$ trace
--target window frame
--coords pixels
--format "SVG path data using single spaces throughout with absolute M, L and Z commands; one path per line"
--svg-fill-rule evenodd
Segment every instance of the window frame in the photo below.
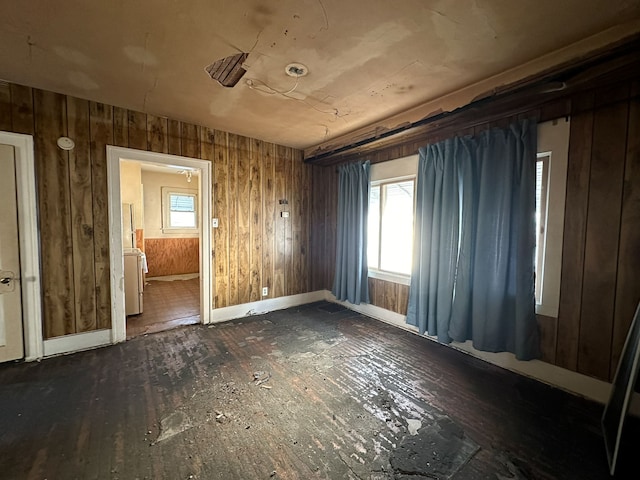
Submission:
M 198 208 L 198 190 L 178 187 L 161 187 L 162 231 L 163 233 L 172 234 L 194 234 L 199 233 L 200 229 L 199 213 Z M 171 212 L 170 208 L 172 195 L 192 196 L 194 199 L 194 208 L 193 212 L 195 217 L 195 227 L 189 227 L 179 226 L 175 227 L 171 225 Z
M 385 194 L 383 194 L 385 186 L 391 185 L 403 182 L 411 181 L 413 183 L 412 214 L 412 224 L 415 224 L 415 215 L 417 174 L 410 174 L 393 177 L 389 177 L 370 181 L 370 188 L 376 187 L 380 187 L 380 195 L 378 239 L 378 260 L 377 265 L 381 265 L 382 245 L 382 223 L 384 202 Z M 369 277 L 383 280 L 404 285 L 410 285 L 411 273 L 407 274 L 383 269 L 378 267 L 374 267 L 368 266 Z
M 570 117 L 564 117 L 538 124 L 538 141 L 536 162 L 543 157 L 548 157 L 547 170 L 547 186 L 545 211 L 543 213 L 541 201 L 541 214 L 544 214 L 545 222 L 544 240 L 542 244 L 542 270 L 535 269 L 536 275 L 536 286 L 540 281 L 540 287 L 536 294 L 535 308 L 536 314 L 558 319 L 561 280 L 563 239 L 564 233 L 565 209 L 570 128 Z M 536 242 L 540 233 L 536 232 Z

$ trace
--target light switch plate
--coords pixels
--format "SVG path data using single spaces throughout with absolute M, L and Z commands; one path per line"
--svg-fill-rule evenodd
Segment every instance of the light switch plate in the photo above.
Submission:
M 212 228 L 218 228 L 218 218 L 212 218 L 211 223 Z

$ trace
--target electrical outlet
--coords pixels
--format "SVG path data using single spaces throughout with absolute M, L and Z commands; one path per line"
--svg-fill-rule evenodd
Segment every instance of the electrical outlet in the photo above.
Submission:
M 268 287 L 263 287 L 262 290 L 262 296 L 268 296 Z

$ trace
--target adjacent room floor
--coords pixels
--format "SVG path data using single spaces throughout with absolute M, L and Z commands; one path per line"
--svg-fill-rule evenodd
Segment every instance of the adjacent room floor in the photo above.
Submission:
M 143 314 L 128 316 L 126 326 L 127 338 L 171 329 L 181 325 L 189 325 L 199 323 L 200 319 L 199 313 L 200 309 L 200 289 L 199 277 L 194 278 L 169 280 L 157 279 L 148 279 L 145 283 L 143 301 Z
M 607 479 L 607 464 L 598 422 L 603 407 L 483 362 L 429 340 L 325 302 L 209 326 L 197 325 L 141 337 L 114 346 L 36 362 L 0 365 L 0 478 L 15 479 L 385 479 Z

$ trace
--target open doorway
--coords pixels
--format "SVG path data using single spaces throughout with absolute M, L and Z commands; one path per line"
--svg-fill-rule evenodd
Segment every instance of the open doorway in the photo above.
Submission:
M 195 323 L 209 323 L 211 307 L 211 231 L 210 227 L 211 167 L 207 161 L 116 147 L 107 147 L 109 179 L 110 243 L 113 333 L 114 342 L 142 334 L 165 330 L 176 326 Z

